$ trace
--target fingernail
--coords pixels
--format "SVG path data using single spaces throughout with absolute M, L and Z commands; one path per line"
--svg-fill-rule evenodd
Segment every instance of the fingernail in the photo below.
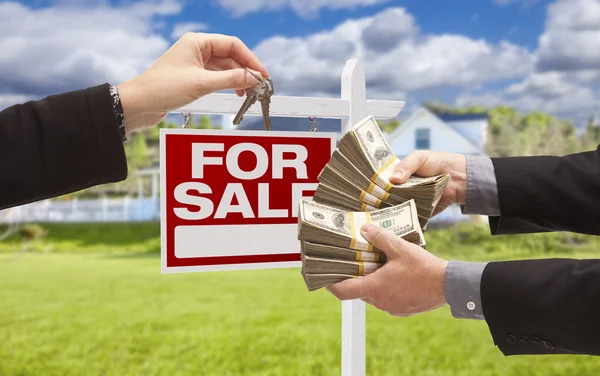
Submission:
M 248 72 L 246 72 L 246 82 L 249 84 L 254 85 L 258 83 L 258 82 L 257 78 L 250 73 Z M 259 73 L 255 71 L 251 71 L 255 74 L 260 77 L 261 76 L 260 73 Z
M 361 233 L 365 234 L 366 233 L 371 230 L 375 226 L 372 224 L 363 224 L 361 227 Z
M 404 177 L 404 172 L 402 171 L 398 171 L 392 174 L 392 176 L 393 178 L 398 180 L 402 179 L 403 175 Z

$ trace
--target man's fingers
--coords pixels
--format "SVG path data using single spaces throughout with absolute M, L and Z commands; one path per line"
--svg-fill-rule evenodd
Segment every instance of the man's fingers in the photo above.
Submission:
M 396 236 L 391 232 L 373 224 L 366 224 L 361 227 L 361 233 L 364 238 L 375 247 L 383 251 L 389 260 L 392 260 L 398 257 L 402 249 L 408 242 L 397 236 Z
M 326 289 L 340 300 L 351 300 L 364 298 L 368 298 L 370 293 L 373 290 L 371 289 L 372 279 L 368 276 L 364 276 L 366 277 L 358 278 L 348 279 L 329 286 Z
M 420 151 L 416 151 L 411 153 L 405 158 L 399 162 L 395 169 L 395 172 L 390 176 L 390 181 L 395 184 L 400 184 L 406 182 L 410 176 L 414 174 L 421 169 L 427 160 L 427 157 L 425 153 Z
M 361 300 L 368 304 L 373 305 L 374 305 L 371 299 L 367 298 L 362 298 L 359 300 Z
M 260 72 L 264 77 L 269 77 L 268 73 L 265 66 L 251 50 L 237 37 L 215 34 L 209 34 L 208 39 L 212 56 L 215 56 L 225 58 L 229 57 L 233 59 L 243 67 L 247 67 L 253 70 Z
M 242 90 L 253 86 L 258 83 L 257 79 L 245 71 L 245 69 L 238 68 L 236 69 L 232 69 L 221 71 L 215 71 L 201 70 L 199 84 L 202 85 L 202 91 L 208 93 L 226 89 Z M 255 73 L 260 77 L 260 73 L 256 72 Z
M 440 200 L 433 212 L 432 217 L 433 217 L 439 214 L 452 204 L 452 202 L 448 202 L 447 200 Z

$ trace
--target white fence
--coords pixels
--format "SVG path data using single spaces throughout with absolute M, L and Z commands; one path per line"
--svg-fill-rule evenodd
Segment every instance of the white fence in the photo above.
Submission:
M 106 222 L 159 220 L 160 218 L 158 198 L 126 198 L 98 199 L 82 200 L 74 199 L 70 201 L 46 200 L 0 211 L 0 223 L 60 222 Z
M 64 222 L 127 222 L 160 220 L 160 207 L 159 198 L 126 198 L 79 200 L 75 199 L 71 201 L 46 200 L 0 211 L 0 223 Z M 457 222 L 472 220 L 472 216 L 462 215 L 459 205 L 453 205 L 429 221 L 433 224 L 449 224 Z

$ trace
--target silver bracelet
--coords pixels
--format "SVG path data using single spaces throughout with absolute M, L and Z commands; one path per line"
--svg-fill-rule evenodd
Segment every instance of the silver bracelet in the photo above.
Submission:
M 124 122 L 124 117 L 123 110 L 120 98 L 118 91 L 118 87 L 115 85 L 110 87 L 110 94 L 112 98 L 113 105 L 113 109 L 115 116 L 123 142 L 127 140 L 125 133 Z

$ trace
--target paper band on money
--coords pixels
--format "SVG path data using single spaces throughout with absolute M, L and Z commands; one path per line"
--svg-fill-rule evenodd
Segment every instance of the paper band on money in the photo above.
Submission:
M 374 211 L 379 209 L 365 203 L 362 203 L 361 207 L 361 211 Z
M 356 257 L 356 261 L 364 261 L 379 262 L 380 258 L 380 257 L 379 253 L 371 252 L 369 252 L 357 251 Z
M 379 268 L 380 264 L 373 262 L 359 262 L 359 275 L 362 276 L 369 274 L 375 271 Z
M 383 201 L 387 201 L 388 197 L 389 198 L 390 194 L 374 183 L 371 183 L 368 189 L 367 188 L 367 193 L 371 194 L 375 197 L 382 200 Z
M 373 246 L 363 237 L 360 231 L 361 226 L 366 223 L 371 223 L 370 212 L 349 212 L 349 217 L 352 237 L 350 245 L 351 249 L 362 251 L 367 251 L 371 252 L 373 250 Z
M 376 208 L 380 207 L 382 201 L 378 198 L 365 191 L 361 191 L 361 193 L 359 197 L 359 200 L 364 203 L 368 204 Z
M 393 184 L 389 181 L 389 177 L 393 174 L 397 165 L 401 162 L 397 157 L 392 155 L 389 160 L 374 173 L 370 180 L 376 183 L 380 187 L 382 187 L 384 191 L 388 192 L 392 188 Z

